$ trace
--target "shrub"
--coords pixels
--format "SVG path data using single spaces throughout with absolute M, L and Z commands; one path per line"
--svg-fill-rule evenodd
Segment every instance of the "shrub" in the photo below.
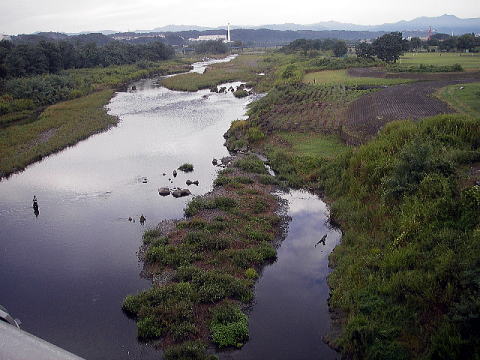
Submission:
M 139 338 L 144 339 L 152 339 L 160 337 L 164 334 L 164 329 L 161 328 L 155 319 L 151 316 L 147 316 L 137 321 L 137 334 Z
M 262 140 L 264 137 L 265 139 L 265 134 L 257 127 L 249 127 L 246 133 L 246 137 L 249 142 L 253 143 Z
M 262 213 L 268 210 L 270 206 L 268 202 L 266 200 L 259 198 L 257 198 L 253 201 L 252 208 L 253 213 L 257 214 Z
M 202 210 L 207 209 L 219 209 L 224 211 L 228 211 L 237 206 L 237 204 L 235 200 L 231 198 L 223 196 L 216 196 L 218 197 L 208 198 L 196 197 L 188 204 L 184 212 L 187 217 L 193 216 L 197 214 Z
M 200 230 L 204 229 L 207 225 L 208 224 L 205 220 L 201 219 L 193 219 L 189 221 L 183 221 L 178 223 L 177 226 L 178 229 L 193 229 Z
M 181 282 L 180 283 L 170 284 L 160 287 L 154 287 L 135 295 L 128 295 L 123 301 L 122 308 L 129 316 L 136 316 L 142 313 L 148 312 L 148 309 L 163 303 L 185 301 L 193 298 L 193 289 L 190 283 Z
M 213 342 L 217 344 L 220 347 L 227 347 L 232 346 L 239 347 L 243 346 L 243 343 L 248 340 L 249 335 L 248 326 L 248 317 L 242 312 L 238 306 L 230 303 L 224 303 L 214 308 L 212 312 L 212 319 L 210 327 Z
M 238 300 L 246 302 L 251 301 L 253 294 L 250 288 L 252 286 L 251 281 L 239 279 L 231 275 L 215 270 L 210 270 L 206 271 L 193 266 L 183 266 L 177 270 L 176 279 L 180 281 L 187 281 L 192 284 L 194 290 L 195 290 L 197 300 L 203 303 L 215 303 L 227 297 L 231 297 Z
M 218 358 L 216 356 L 207 354 L 207 346 L 199 341 L 191 341 L 187 342 L 167 348 L 164 353 L 165 357 L 165 360 L 213 360 Z
M 209 230 L 205 231 L 190 231 L 186 236 L 184 241 L 188 244 L 192 245 L 198 250 L 222 250 L 228 247 L 230 243 L 229 239 L 222 237 L 217 234 L 213 234 Z
M 280 185 L 281 183 L 276 177 L 269 175 L 260 175 L 258 179 L 259 182 L 264 185 Z
M 248 155 L 240 159 L 235 162 L 234 166 L 248 172 L 262 174 L 268 173 L 267 172 L 263 162 L 257 156 L 253 155 Z
M 272 260 L 276 258 L 276 251 L 274 247 L 265 241 L 259 245 L 245 249 L 235 250 L 227 250 L 227 254 L 232 260 L 236 266 L 247 269 L 253 265 L 258 265 L 262 264 L 265 260 Z
M 245 275 L 248 279 L 252 279 L 253 280 L 258 278 L 258 274 L 256 270 L 253 268 L 249 268 L 245 271 Z
M 244 89 L 238 89 L 232 94 L 237 98 L 243 98 L 248 96 L 249 95 L 248 91 L 247 91 Z
M 198 333 L 198 329 L 195 326 L 195 325 L 189 322 L 181 322 L 181 323 L 173 325 L 171 331 L 173 337 L 175 341 L 183 341 L 188 339 L 194 336 Z
M 153 246 L 148 249 L 146 253 L 146 262 L 164 266 L 178 266 L 182 265 L 189 264 L 198 259 L 200 255 L 194 251 L 194 247 L 187 244 L 183 244 L 181 245 L 165 245 Z

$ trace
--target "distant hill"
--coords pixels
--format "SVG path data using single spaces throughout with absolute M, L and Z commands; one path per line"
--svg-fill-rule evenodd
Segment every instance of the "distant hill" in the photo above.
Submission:
M 74 43 L 76 44 L 95 43 L 98 45 L 104 45 L 110 42 L 114 41 L 111 37 L 104 35 L 100 33 L 92 33 L 77 35 L 68 35 L 63 33 L 43 32 L 35 34 L 23 34 L 10 37 L 14 44 L 28 44 L 37 43 L 41 41 L 57 41 L 62 40 Z
M 207 27 L 192 25 L 168 25 L 166 26 L 154 28 L 153 30 L 148 30 L 142 31 L 144 30 L 136 31 L 137 32 L 175 32 L 188 31 L 192 30 L 199 31 L 214 30 L 219 28 L 211 27 Z
M 386 23 L 379 25 L 361 25 L 350 23 L 345 23 L 334 21 L 328 21 L 311 24 L 297 24 L 293 23 L 277 24 L 269 24 L 257 26 L 245 25 L 232 25 L 232 29 L 263 29 L 287 31 L 295 31 L 306 30 L 319 31 L 334 30 L 357 31 L 382 31 L 386 32 L 395 31 L 424 31 L 428 30 L 430 26 L 437 32 L 459 35 L 466 33 L 480 33 L 480 18 L 472 18 L 462 19 L 455 16 L 446 14 L 438 17 L 421 17 L 408 21 L 403 20 L 395 23 Z M 154 29 L 153 31 L 164 32 L 174 32 L 195 30 L 200 31 L 211 30 L 215 28 L 184 25 L 170 25 L 163 27 Z M 214 29 L 225 28 L 225 25 Z

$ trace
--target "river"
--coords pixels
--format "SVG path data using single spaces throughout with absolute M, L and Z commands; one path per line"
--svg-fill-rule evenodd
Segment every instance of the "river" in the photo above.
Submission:
M 140 277 L 141 266 L 137 257 L 143 231 L 161 220 L 182 217 L 187 198 L 159 197 L 157 189 L 164 186 L 186 187 L 186 179 L 199 180 L 199 186 L 189 186 L 194 196 L 210 191 L 217 169 L 211 163 L 212 159 L 228 155 L 222 136 L 233 120 L 244 119 L 245 107 L 251 98 L 237 99 L 231 94 L 217 94 L 204 90 L 192 93 L 170 91 L 158 85 L 158 79 L 146 79 L 135 83 L 137 90 L 117 93 L 108 105 L 109 113 L 120 117 L 119 125 L 29 166 L 26 170 L 0 182 L 0 303 L 22 322 L 23 329 L 87 359 L 151 359 L 159 357 L 159 353 L 148 345 L 137 342 L 135 323 L 121 312 L 121 303 L 126 295 L 150 287 L 150 282 Z M 290 340 L 292 349 L 302 346 L 311 357 L 321 351 L 332 358 L 333 352 L 320 341 L 329 325 L 328 309 L 326 305 L 328 290 L 325 279 L 328 272 L 327 257 L 340 235 L 326 226 L 328 211 L 321 200 L 308 194 L 283 195 L 290 203 L 291 222 L 289 235 L 279 250 L 278 262 L 266 268 L 256 287 L 256 302 L 251 315 L 251 341 L 240 351 L 223 353 L 227 357 L 260 358 L 279 347 L 278 336 L 292 336 L 279 330 L 287 326 L 299 341 Z M 171 172 L 186 161 L 196 166 L 194 172 L 173 177 Z M 328 231 L 330 239 L 325 247 L 313 248 L 318 235 Z M 34 194 L 39 200 L 39 215 L 35 216 L 31 205 Z M 200 72 L 215 60 L 195 65 L 193 71 Z M 138 220 L 143 213 L 147 223 L 142 226 Z M 311 334 L 300 341 L 302 332 Z M 283 311 L 283 321 L 275 311 Z M 312 345 L 305 348 L 305 340 Z

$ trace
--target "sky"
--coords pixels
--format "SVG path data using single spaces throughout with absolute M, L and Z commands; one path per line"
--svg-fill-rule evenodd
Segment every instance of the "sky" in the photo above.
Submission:
M 480 17 L 480 0 L 405 0 L 401 1 L 383 0 L 291 0 L 287 1 L 277 0 L 80 0 L 13 0 L 3 0 L 0 4 L 0 33 L 7 34 L 32 33 L 39 31 L 78 32 L 82 31 L 111 30 L 123 31 L 134 30 L 146 30 L 172 24 L 181 25 L 220 26 L 229 22 L 235 25 L 254 25 L 292 23 L 307 24 L 331 20 L 366 25 L 372 25 L 411 19 L 421 16 L 437 16 L 445 14 L 452 14 L 462 18 Z

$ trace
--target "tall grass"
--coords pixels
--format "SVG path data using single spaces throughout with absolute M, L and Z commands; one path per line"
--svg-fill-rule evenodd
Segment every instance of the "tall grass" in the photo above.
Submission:
M 109 102 L 114 90 L 104 90 L 87 96 L 53 105 L 47 108 L 36 121 L 27 124 L 7 127 L 0 132 L 0 176 L 4 176 L 23 169 L 29 164 L 88 137 L 94 133 L 100 132 L 117 123 L 117 119 L 107 114 L 104 106 Z
M 480 313 L 480 297 L 479 274 L 480 256 L 479 235 L 480 187 L 467 185 L 460 175 L 463 167 L 480 159 L 480 122 L 466 117 L 449 115 L 431 118 L 415 123 L 404 121 L 389 124 L 376 139 L 322 167 L 318 184 L 333 200 L 332 215 L 342 226 L 345 236 L 330 258 L 335 268 L 329 280 L 332 287 L 331 305 L 347 313 L 346 324 L 337 343 L 348 356 L 366 359 L 453 358 L 467 358 L 480 351 L 478 320 Z

